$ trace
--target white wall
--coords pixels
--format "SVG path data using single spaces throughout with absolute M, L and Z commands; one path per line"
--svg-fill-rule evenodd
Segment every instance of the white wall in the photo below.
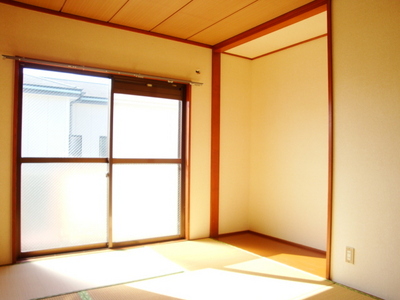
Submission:
M 328 139 L 327 60 L 327 38 L 323 38 L 252 61 L 228 55 L 222 55 L 221 102 L 221 154 L 220 177 L 220 234 L 251 229 L 250 230 L 319 249 L 326 250 L 327 212 Z
M 400 226 L 400 57 L 400 0 L 334 0 L 332 4 L 333 30 L 334 114 L 334 141 L 333 223 L 332 264 L 332 276 L 334 280 L 385 299 L 400 299 L 400 262 L 399 258 L 400 240 L 399 236 Z M 355 247 L 355 265 L 349 264 L 344 261 L 346 245 Z
M 191 118 L 191 168 L 190 239 L 209 236 L 210 155 L 210 117 L 211 85 L 211 50 L 206 48 L 102 26 L 22 9 L 0 3 L 0 54 L 14 55 L 60 62 L 148 74 L 204 82 L 202 87 L 192 87 Z M 11 208 L 13 120 L 14 84 L 14 61 L 1 59 L 0 64 L 0 97 L 1 101 L 0 118 L 0 136 L 1 140 L 0 171 L 0 265 L 11 263 Z M 195 69 L 201 69 L 201 75 L 196 74 Z
M 249 190 L 250 176 L 250 115 L 251 93 L 251 61 L 228 55 L 222 55 L 221 60 L 221 117 L 220 158 L 220 193 L 219 234 L 248 230 L 249 226 L 248 213 Z
M 328 123 L 327 60 L 327 38 L 320 39 L 296 46 L 253 61 L 252 70 L 251 142 L 250 209 L 250 230 L 322 250 L 326 250 L 327 211 Z

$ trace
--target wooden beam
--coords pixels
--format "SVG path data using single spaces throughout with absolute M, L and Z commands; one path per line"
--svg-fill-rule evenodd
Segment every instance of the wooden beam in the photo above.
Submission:
M 21 127 L 22 104 L 20 99 L 22 92 L 22 86 L 20 83 L 22 80 L 22 74 L 19 62 L 15 62 L 14 73 L 14 100 L 13 123 L 13 145 L 12 168 L 12 263 L 16 264 L 20 251 L 20 238 L 21 234 L 20 223 L 20 174 L 20 166 L 19 159 L 21 152 L 21 137 L 19 134 Z
M 332 232 L 332 214 L 333 192 L 333 154 L 334 140 L 333 133 L 334 135 L 333 106 L 333 66 L 332 43 L 332 21 L 331 0 L 328 0 L 327 9 L 327 17 L 328 39 L 327 51 L 328 53 L 328 115 L 329 121 L 328 148 L 328 192 L 327 215 L 327 229 L 326 264 L 326 278 L 331 280 L 331 254 Z
M 217 237 L 219 233 L 219 179 L 220 157 L 220 101 L 221 79 L 221 53 L 213 52 L 212 55 L 212 93 L 211 116 L 211 164 L 210 207 L 210 237 Z
M 217 52 L 223 52 L 268 34 L 288 26 L 296 23 L 320 13 L 326 11 L 327 7 L 327 0 L 316 0 L 312 2 L 287 13 L 253 28 L 235 36 L 213 46 L 213 50 Z
M 185 150 L 185 162 L 184 166 L 185 170 L 185 196 L 184 206 L 185 219 L 184 217 L 185 223 L 185 239 L 190 240 L 190 189 L 191 179 L 190 175 L 191 159 L 191 114 L 192 92 L 192 86 L 188 85 L 186 89 L 186 104 L 185 115 L 186 113 L 185 122 L 185 141 L 186 145 Z

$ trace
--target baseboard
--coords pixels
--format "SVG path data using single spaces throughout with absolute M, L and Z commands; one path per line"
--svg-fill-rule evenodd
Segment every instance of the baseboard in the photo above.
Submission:
M 231 233 L 220 234 L 219 233 L 218 238 L 223 237 L 227 237 L 236 235 L 241 234 L 248 233 L 252 233 L 254 232 L 247 230 L 243 230 L 245 231 L 229 232 Z

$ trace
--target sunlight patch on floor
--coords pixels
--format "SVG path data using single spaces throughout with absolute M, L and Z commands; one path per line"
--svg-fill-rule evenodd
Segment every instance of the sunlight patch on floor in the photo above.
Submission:
M 332 287 L 329 285 L 324 285 L 319 281 L 312 283 L 294 279 L 285 280 L 282 278 L 278 278 L 245 274 L 238 272 L 221 270 L 208 268 L 202 270 L 187 272 L 179 274 L 128 284 L 128 286 L 167 296 L 185 299 L 265 299 L 266 295 L 270 299 L 287 300 L 307 294 L 325 291 Z
M 313 282 L 317 284 L 325 284 L 330 283 L 326 279 L 286 265 L 280 263 L 266 258 L 260 258 L 256 259 L 231 265 L 224 267 L 226 268 L 235 270 L 240 271 L 249 272 L 265 276 L 280 278 L 287 278 L 290 280 L 299 280 Z

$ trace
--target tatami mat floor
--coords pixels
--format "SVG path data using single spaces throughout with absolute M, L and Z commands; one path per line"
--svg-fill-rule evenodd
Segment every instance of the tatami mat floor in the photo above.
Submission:
M 230 244 L 212 239 L 203 239 L 192 241 L 181 241 L 151 245 L 129 249 L 72 256 L 26 263 L 12 266 L 0 267 L 0 300 L 52 299 L 57 300 L 110 300 L 139 299 L 143 300 L 158 299 L 228 299 L 315 300 L 319 299 L 334 300 L 338 299 L 349 300 L 371 300 L 369 296 L 339 285 L 324 278 L 284 264 Z

